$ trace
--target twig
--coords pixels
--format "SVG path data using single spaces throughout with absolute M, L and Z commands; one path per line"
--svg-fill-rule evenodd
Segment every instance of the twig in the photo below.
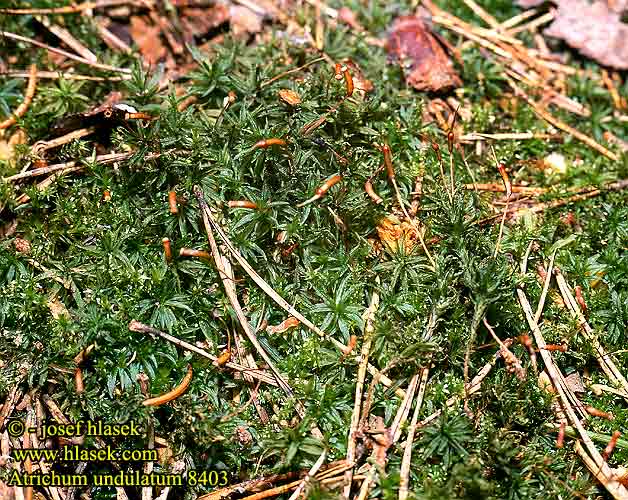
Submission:
M 594 197 L 606 192 L 615 191 L 619 191 L 628 188 L 628 179 L 624 179 L 608 184 L 599 188 L 584 188 L 591 190 L 578 193 L 568 197 L 547 202 L 538 203 L 530 207 L 513 209 L 507 214 L 511 217 L 517 217 L 527 213 L 538 213 L 546 210 L 555 208 Z M 479 221 L 480 226 L 488 223 L 492 223 L 500 216 L 499 214 Z
M 275 474 L 255 479 L 251 479 L 216 490 L 210 493 L 198 497 L 197 500 L 219 500 L 228 497 L 237 491 L 240 494 L 242 494 L 281 482 L 288 480 L 292 480 L 304 477 L 307 473 L 306 469 L 301 471 L 295 471 L 279 474 Z M 341 460 L 322 465 L 318 474 L 320 476 L 331 471 L 336 472 L 340 469 L 346 470 L 347 465 L 344 460 Z
M 375 316 L 379 303 L 379 297 L 378 293 L 374 291 L 372 295 L 371 302 L 364 314 L 365 327 L 356 383 L 354 405 L 349 431 L 347 448 L 346 461 L 351 464 L 355 461 L 357 442 L 357 433 L 359 428 L 360 416 L 360 411 L 367 368 L 373 336 L 375 329 L 374 322 Z M 343 490 L 343 497 L 348 499 L 350 497 L 353 472 L 352 468 L 345 473 L 345 486 Z
M 217 361 L 217 357 L 202 349 L 194 345 L 179 339 L 166 333 L 134 320 L 132 320 L 128 326 L 129 330 L 135 332 L 159 336 L 173 343 L 178 346 L 200 355 L 213 361 Z M 231 362 L 227 362 L 224 366 L 240 372 L 246 373 L 252 377 L 263 382 L 273 385 L 278 385 L 274 376 L 268 374 L 264 371 L 259 369 L 253 369 Z
M 63 145 L 94 133 L 97 127 L 88 127 L 76 130 L 54 139 L 47 141 L 38 141 L 32 146 L 31 151 L 36 154 L 40 154 L 47 150 Z
M 3 178 L 3 182 L 12 182 L 26 178 L 44 175 L 55 172 L 67 170 L 75 167 L 81 161 L 91 161 L 90 157 L 83 160 L 71 161 L 59 164 L 38 168 Z M 130 152 L 128 153 L 113 153 L 96 156 L 93 160 L 99 163 L 104 164 L 112 163 L 130 158 L 134 153 Z
M 130 46 L 116 35 L 108 29 L 108 23 L 100 18 L 95 18 L 93 23 L 101 38 L 104 42 L 110 49 L 128 54 L 132 54 L 132 50 Z
M 284 485 L 280 486 L 258 493 L 244 497 L 240 500 L 260 500 L 280 495 L 286 493 L 292 489 L 298 487 L 302 480 L 297 480 Z M 340 478 L 328 478 L 324 477 L 326 472 L 320 473 L 315 477 L 319 482 L 323 484 L 336 481 Z M 345 466 L 335 472 L 343 472 L 349 466 L 345 464 Z
M 602 80 L 610 94 L 613 102 L 614 107 L 619 110 L 624 109 L 624 103 L 622 100 L 622 98 L 616 88 L 606 69 L 602 69 Z
M 480 6 L 472 0 L 463 0 L 464 3 L 479 17 L 487 24 L 495 29 L 500 29 L 500 23 L 492 16 L 488 13 Z
M 2 411 L 0 411 L 0 431 L 2 431 L 4 423 L 11 415 L 17 402 L 21 397 L 23 393 L 19 388 L 19 384 L 16 384 L 13 388 L 9 393 L 2 407 Z
M 463 186 L 467 189 L 473 189 L 479 191 L 483 191 L 504 192 L 507 190 L 503 184 L 495 183 L 476 183 L 474 184 L 466 184 Z M 520 193 L 538 195 L 547 193 L 549 191 L 547 188 L 524 186 L 511 185 L 512 193 Z
M 17 119 L 23 116 L 26 112 L 32 100 L 36 90 L 37 80 L 37 66 L 33 63 L 30 68 L 29 79 L 25 93 L 23 102 L 19 105 L 14 114 L 2 122 L 0 122 L 0 130 L 5 129 L 16 123 Z
M 28 43 L 47 50 L 65 57 L 98 69 L 127 74 L 131 74 L 132 70 L 125 68 L 120 68 L 91 61 L 63 50 L 48 45 L 28 37 L 5 31 L 0 31 L 0 36 L 11 39 Z
M 614 474 L 605 461 L 603 463 L 607 471 L 605 472 L 597 468 L 596 459 L 586 451 L 578 439 L 574 446 L 574 450 L 581 458 L 589 470 L 615 499 L 625 500 L 628 496 L 628 490 L 619 482 L 615 478 Z
M 519 24 L 527 19 L 536 15 L 539 13 L 537 9 L 530 9 L 514 16 L 500 24 L 499 27 L 500 30 L 506 30 L 515 26 Z

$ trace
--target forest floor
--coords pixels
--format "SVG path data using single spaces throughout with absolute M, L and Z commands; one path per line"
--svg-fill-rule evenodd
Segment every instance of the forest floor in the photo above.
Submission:
M 414 2 L 262 0 L 204 1 L 98 0 L 90 3 L 28 2 L 0 0 L 0 481 L 0 498 L 93 499 L 351 498 L 488 499 L 628 498 L 628 440 L 622 436 L 628 424 L 628 255 L 628 82 L 613 60 L 612 43 L 604 51 L 575 45 L 569 34 L 550 37 L 543 30 L 563 14 L 548 3 L 527 11 L 506 0 Z M 23 455 L 24 449 L 49 450 L 50 455 Z M 95 449 L 115 453 L 98 461 Z M 74 483 L 41 483 L 53 477 Z M 87 424 L 105 424 L 94 434 Z

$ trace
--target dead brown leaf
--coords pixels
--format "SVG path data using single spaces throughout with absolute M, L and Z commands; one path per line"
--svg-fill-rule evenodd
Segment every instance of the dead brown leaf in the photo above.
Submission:
M 554 22 L 544 31 L 546 35 L 561 39 L 584 55 L 603 65 L 620 69 L 628 69 L 628 24 L 622 22 L 622 14 L 628 6 L 628 2 L 624 0 L 610 0 L 606 1 L 598 0 L 591 2 L 587 0 L 555 0 L 554 3 L 558 6 Z M 536 0 L 519 0 L 518 3 L 523 7 L 533 7 L 543 2 Z
M 202 37 L 206 35 L 212 30 L 229 21 L 229 10 L 225 4 L 217 4 L 212 7 L 207 9 L 193 8 L 186 8 L 181 10 L 180 17 L 180 21 L 183 27 L 184 33 L 192 37 Z
M 236 5 L 229 7 L 229 14 L 231 30 L 232 35 L 236 37 L 246 35 L 258 33 L 262 30 L 262 17 L 254 12 L 254 11 L 246 7 Z
M 64 304 L 56 297 L 49 299 L 47 304 L 53 318 L 55 319 L 59 319 L 62 317 L 69 318 L 70 314 Z
M 386 44 L 386 48 L 390 61 L 400 64 L 405 74 L 406 82 L 418 90 L 425 91 L 441 91 L 460 86 L 462 82 L 455 70 L 452 62 L 439 42 L 420 18 L 413 16 L 403 16 L 395 19 Z
M 590 4 L 585 0 L 561 0 L 558 5 L 557 15 L 551 26 L 545 31 L 547 35 L 562 39 L 585 55 L 604 65 L 620 69 L 628 69 L 628 24 L 621 22 L 620 13 L 611 10 L 605 2 L 599 1 Z
M 155 25 L 142 16 L 133 16 L 130 18 L 131 30 L 131 35 L 135 43 L 138 47 L 145 61 L 150 64 L 156 64 L 167 58 L 168 52 L 160 37 L 161 31 L 160 27 Z

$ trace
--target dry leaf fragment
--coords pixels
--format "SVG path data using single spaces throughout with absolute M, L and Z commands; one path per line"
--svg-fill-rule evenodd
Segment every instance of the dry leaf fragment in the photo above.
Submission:
M 23 129 L 19 129 L 11 135 L 8 140 L 6 140 L 0 137 L 0 160 L 8 161 L 11 166 L 16 158 L 16 150 L 15 146 L 18 145 L 27 143 L 27 138 L 26 134 Z
M 17 252 L 23 254 L 29 254 L 31 251 L 31 245 L 29 241 L 22 238 L 16 237 L 14 241 L 14 245 Z
M 366 93 L 372 91 L 374 87 L 372 82 L 365 77 L 360 67 L 355 62 L 350 59 L 343 59 L 341 62 L 348 70 L 352 78 L 355 91 L 353 95 L 360 95 L 360 97 L 364 97 Z
M 242 6 L 231 6 L 229 10 L 230 25 L 232 34 L 236 37 L 250 34 L 259 33 L 262 29 L 262 17 L 249 8 Z
M 565 377 L 566 385 L 575 393 L 586 393 L 582 380 L 580 376 L 576 371 Z
M 406 254 L 409 254 L 417 243 L 418 239 L 418 231 L 412 224 L 406 221 L 401 221 L 393 215 L 383 218 L 376 228 L 379 237 L 382 242 L 390 252 L 395 253 L 398 251 L 400 245 L 403 245 L 403 249 Z
M 160 27 L 148 22 L 143 16 L 131 16 L 130 21 L 131 27 L 130 31 L 133 39 L 147 63 L 153 65 L 164 60 L 167 56 L 168 52 L 160 37 L 161 31 Z
M 185 8 L 181 10 L 180 21 L 186 33 L 193 37 L 202 37 L 206 35 L 212 30 L 229 21 L 229 10 L 227 6 L 223 4 L 217 4 L 209 8 L 204 9 L 196 8 Z
M 47 304 L 52 316 L 56 320 L 62 317 L 70 318 L 70 313 L 64 305 L 58 298 L 55 297 L 48 300 Z
M 294 91 L 287 89 L 279 89 L 279 95 L 280 99 L 286 103 L 291 106 L 296 106 L 301 103 L 301 99 L 299 95 Z
M 403 16 L 396 19 L 394 23 L 386 44 L 386 49 L 390 60 L 401 65 L 406 75 L 406 82 L 418 90 L 434 91 L 434 92 L 460 86 L 462 82 L 455 70 L 452 62 L 439 42 L 420 18 L 413 16 Z
M 543 32 L 547 35 L 561 39 L 584 55 L 589 57 L 601 64 L 619 69 L 628 69 L 628 24 L 622 22 L 622 15 L 628 2 L 622 1 L 606 1 L 597 0 L 591 3 L 587 0 L 554 0 L 558 8 L 553 23 Z M 544 2 L 540 0 L 519 0 L 518 4 L 523 7 L 532 7 Z
M 547 35 L 562 39 L 585 55 L 604 65 L 620 69 L 628 69 L 628 25 L 622 22 L 620 14 L 611 10 L 605 2 L 597 1 L 591 4 L 584 0 L 560 0 L 556 17 L 551 26 L 545 31 Z

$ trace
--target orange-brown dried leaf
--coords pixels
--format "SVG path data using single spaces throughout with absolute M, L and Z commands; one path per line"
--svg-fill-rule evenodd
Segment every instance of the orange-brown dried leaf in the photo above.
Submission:
M 379 222 L 376 229 L 381 242 L 391 253 L 397 253 L 401 245 L 406 254 L 410 253 L 419 240 L 419 235 L 417 229 L 410 223 L 406 221 L 401 221 L 393 216 L 387 216 Z
M 386 44 L 388 55 L 390 61 L 401 65 L 405 74 L 406 82 L 418 90 L 425 91 L 441 91 L 460 86 L 463 83 L 455 70 L 452 62 L 439 42 L 420 18 L 413 16 L 403 16 L 395 19 Z
M 279 96 L 282 101 L 291 106 L 296 106 L 301 103 L 301 99 L 299 95 L 295 91 L 288 89 L 280 89 L 279 92 Z

